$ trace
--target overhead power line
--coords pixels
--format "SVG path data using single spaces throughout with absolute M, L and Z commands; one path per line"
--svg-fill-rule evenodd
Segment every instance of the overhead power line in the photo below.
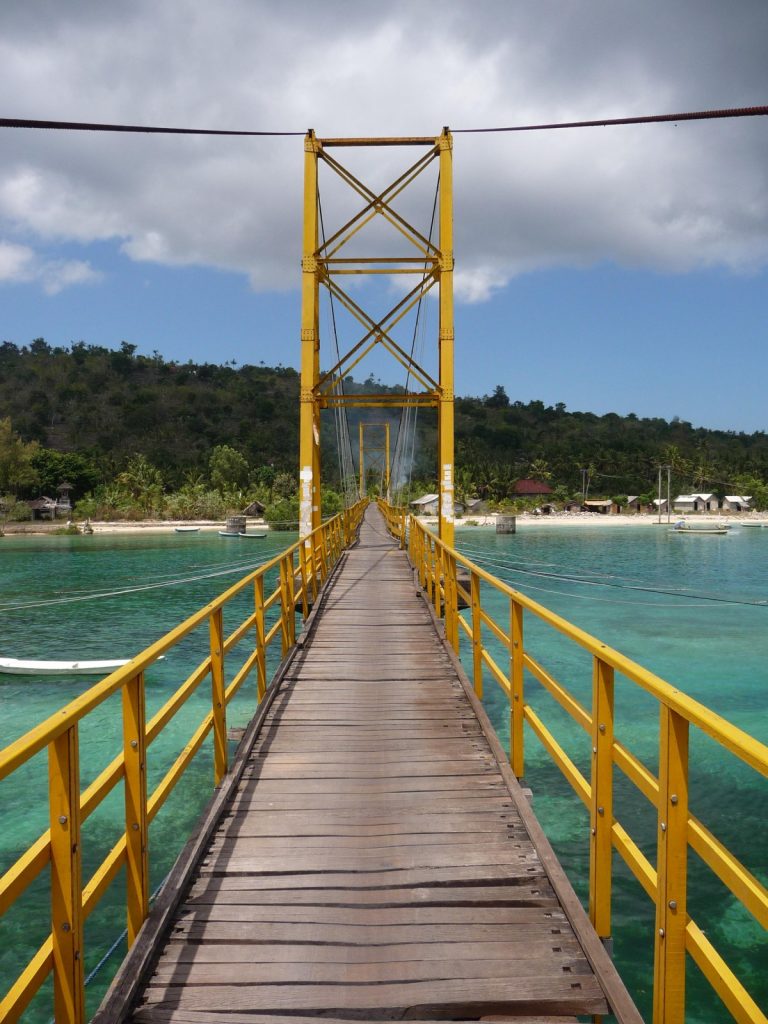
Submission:
M 454 134 L 476 133 L 481 134 L 615 126 L 672 122 L 764 116 L 768 115 L 768 105 L 618 118 L 610 118 L 576 121 L 491 127 L 463 128 L 451 129 Z M 97 123 L 73 121 L 41 120 L 17 118 L 0 118 L 0 127 L 50 130 L 222 136 L 267 137 L 293 137 L 306 135 L 306 131 L 207 129 Z

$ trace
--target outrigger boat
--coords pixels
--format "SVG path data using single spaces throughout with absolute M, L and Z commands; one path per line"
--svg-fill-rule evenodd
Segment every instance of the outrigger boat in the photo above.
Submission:
M 702 526 L 698 526 L 689 524 L 684 520 L 679 520 L 672 528 L 671 533 L 691 535 L 691 534 L 714 535 L 727 535 L 729 527 L 725 525 L 712 525 L 706 524 Z
M 71 674 L 80 675 L 87 674 L 106 675 L 112 671 L 128 663 L 130 659 L 110 660 L 75 661 L 31 660 L 8 658 L 0 658 L 0 673 L 31 675 L 52 675 Z

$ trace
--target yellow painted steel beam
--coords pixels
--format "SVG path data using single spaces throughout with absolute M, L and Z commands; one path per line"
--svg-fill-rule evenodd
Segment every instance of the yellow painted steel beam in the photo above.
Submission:
M 422 393 L 411 392 L 403 395 L 371 394 L 339 395 L 330 395 L 320 399 L 321 407 L 326 408 L 334 408 L 342 406 L 353 408 L 397 408 L 401 406 L 436 407 L 439 400 L 437 394 L 432 392 Z
M 126 884 L 128 946 L 132 945 L 148 913 L 149 906 L 148 825 L 146 810 L 147 800 L 146 762 L 147 750 L 144 675 L 140 673 L 124 685 L 122 692 L 123 718 L 123 756 L 124 772 L 126 865 L 127 869 Z
M 54 976 L 54 1014 L 57 1024 L 82 1024 L 85 1020 L 82 889 L 78 728 L 76 724 L 51 742 L 49 749 L 49 800 L 51 847 L 51 912 Z
M 440 402 L 438 408 L 438 484 L 440 499 L 439 503 L 438 532 L 440 540 L 452 548 L 454 543 L 455 502 L 454 485 L 454 317 L 453 294 L 453 193 L 452 138 L 447 128 L 439 138 L 439 246 L 441 257 L 439 264 L 439 370 Z
M 590 810 L 590 872 L 589 905 L 590 919 L 598 935 L 604 940 L 611 936 L 613 788 L 614 696 L 614 670 L 596 656 L 593 661 L 591 797 Z
M 425 136 L 406 136 L 404 137 L 352 137 L 348 138 L 340 137 L 323 138 L 319 140 L 324 147 L 362 147 L 385 146 L 434 146 L 436 141 L 434 137 Z
M 49 935 L 40 948 L 30 961 L 7 994 L 0 1002 L 0 1020 L 5 1024 L 17 1024 L 25 1010 L 52 970 L 53 964 L 53 939 Z
M 319 308 L 317 251 L 318 245 L 318 199 L 317 176 L 318 144 L 311 131 L 305 139 L 302 266 L 301 349 L 299 481 L 300 490 L 299 533 L 303 540 L 321 523 L 320 507 L 321 503 L 319 469 L 320 418 L 315 396 L 319 366 Z

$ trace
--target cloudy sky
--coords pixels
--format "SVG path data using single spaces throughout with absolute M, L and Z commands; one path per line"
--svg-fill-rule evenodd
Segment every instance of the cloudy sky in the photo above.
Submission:
M 768 4 L 763 0 L 526 0 L 367 2 L 283 0 L 135 0 L 108 4 L 86 0 L 7 0 L 0 8 L 0 117 L 299 132 L 312 126 L 320 136 L 438 134 L 443 125 L 459 129 L 768 104 Z M 768 429 L 768 267 L 768 117 L 737 120 L 536 133 L 454 136 L 458 394 L 484 394 L 502 383 L 512 399 L 563 402 L 571 409 L 683 418 L 700 425 L 750 431 Z M 125 340 L 171 359 L 298 364 L 300 236 L 303 145 L 301 137 L 246 139 L 46 132 L 0 128 L 0 339 L 24 344 L 41 335 L 54 345 L 79 340 L 113 347 Z M 411 151 L 349 157 L 373 185 L 393 177 L 414 155 Z M 434 181 L 402 207 L 427 229 Z M 425 362 L 434 348 L 435 303 L 425 306 Z M 379 359 L 369 369 L 396 384 L 403 375 Z M 336 207 L 331 181 L 322 183 L 330 232 Z M 393 302 L 394 286 L 386 283 L 370 299 Z

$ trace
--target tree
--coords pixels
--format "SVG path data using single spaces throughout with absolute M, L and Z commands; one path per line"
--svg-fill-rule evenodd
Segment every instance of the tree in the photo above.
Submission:
M 539 481 L 546 481 L 551 480 L 553 475 L 546 460 L 540 457 L 533 460 L 529 465 L 528 470 L 532 479 Z
M 501 385 L 497 385 L 494 390 L 493 394 L 489 397 L 485 397 L 484 404 L 490 408 L 504 408 L 508 407 L 510 403 L 504 387 Z
M 149 462 L 143 454 L 137 454 L 131 458 L 125 470 L 117 476 L 117 482 L 119 487 L 125 490 L 136 503 L 140 510 L 146 514 L 158 512 L 162 506 L 163 494 L 163 480 L 159 469 Z
M 228 445 L 224 444 L 214 447 L 209 460 L 209 470 L 212 485 L 222 493 L 232 490 L 241 490 L 247 486 L 249 474 L 249 466 L 247 461 L 241 453 Z
M 18 490 L 35 484 L 38 480 L 38 473 L 34 466 L 33 459 L 38 450 L 37 442 L 25 443 L 12 428 L 11 418 L 0 419 L 0 493 L 7 492 L 15 494 Z

